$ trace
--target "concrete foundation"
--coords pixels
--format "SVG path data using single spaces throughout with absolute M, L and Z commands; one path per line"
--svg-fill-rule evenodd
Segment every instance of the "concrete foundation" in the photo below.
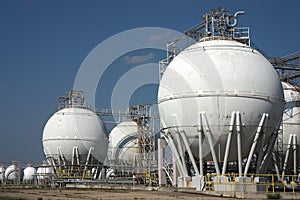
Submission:
M 204 179 L 204 177 L 200 175 L 198 176 L 193 176 L 192 178 L 192 182 L 191 184 L 193 188 L 196 188 L 196 191 L 202 191 L 204 187 L 204 182 L 205 184 Z
M 183 188 L 187 188 L 192 186 L 192 178 L 190 176 L 187 176 L 183 177 L 178 177 L 178 187 Z

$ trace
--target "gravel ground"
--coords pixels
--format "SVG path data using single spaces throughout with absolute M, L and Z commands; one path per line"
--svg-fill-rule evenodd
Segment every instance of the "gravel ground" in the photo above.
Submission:
M 14 200 L 18 199 L 39 200 L 55 199 L 54 200 L 62 199 L 66 200 L 79 199 L 93 199 L 110 200 L 108 199 L 117 200 L 150 200 L 159 199 L 172 200 L 176 199 L 187 200 L 209 200 L 220 199 L 220 197 L 216 197 L 199 194 L 195 194 L 179 192 L 163 191 L 142 191 L 120 190 L 116 190 L 94 189 L 2 189 L 0 192 L 0 200 L 5 199 Z M 230 200 L 234 198 L 226 198 L 226 200 Z

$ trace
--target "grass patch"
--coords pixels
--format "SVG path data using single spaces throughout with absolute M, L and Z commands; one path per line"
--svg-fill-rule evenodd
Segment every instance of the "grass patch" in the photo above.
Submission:
M 281 197 L 280 193 L 266 193 L 267 199 L 281 199 Z

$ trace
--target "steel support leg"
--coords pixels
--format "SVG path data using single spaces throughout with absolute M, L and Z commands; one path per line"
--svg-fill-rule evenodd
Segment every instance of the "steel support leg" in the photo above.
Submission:
M 262 117 L 258 127 L 257 130 L 256 134 L 253 141 L 249 154 L 246 165 L 244 173 L 245 177 L 247 175 L 248 171 L 252 158 L 252 157 L 254 153 L 254 151 L 256 147 L 256 145 L 263 127 L 265 121 L 268 116 L 268 114 L 264 113 Z
M 293 159 L 294 171 L 294 175 L 297 175 L 297 137 L 295 133 L 293 136 L 293 154 L 294 158 Z
M 213 142 L 212 137 L 211 131 L 209 127 L 205 112 L 203 112 L 203 116 L 205 124 L 204 127 L 205 125 L 205 130 L 208 140 L 212 156 L 216 171 L 217 174 L 220 175 L 220 171 L 217 158 L 216 155 Z
M 262 139 L 261 138 L 261 143 L 259 149 L 257 163 L 256 170 L 256 174 L 260 174 L 260 169 L 264 153 L 265 137 L 265 132 L 263 132 L 261 137 Z
M 202 176 L 204 175 L 203 164 L 203 137 L 202 139 L 203 135 L 202 118 L 202 114 L 200 111 L 198 114 L 198 125 L 199 141 L 199 165 L 200 175 Z
M 282 175 L 282 179 L 284 179 L 285 171 L 286 169 L 289 156 L 290 148 L 292 143 L 293 135 L 290 135 L 287 147 L 285 158 L 283 168 Z
M 238 162 L 238 167 L 239 175 L 241 178 L 242 174 L 242 149 L 241 132 L 241 117 L 240 112 L 237 112 L 236 115 L 236 125 L 237 141 L 237 146 Z
M 228 159 L 230 147 L 231 139 L 233 131 L 236 115 L 236 112 L 234 111 L 233 110 L 231 117 L 230 125 L 229 128 L 229 132 L 228 134 L 226 146 L 224 158 L 222 170 L 222 175 L 225 175 L 227 166 Z
M 186 170 L 185 172 L 180 158 L 180 156 L 177 150 L 173 140 L 171 136 L 165 136 L 166 140 L 167 140 L 169 145 L 170 145 L 171 150 L 174 156 L 173 159 L 175 159 L 176 164 L 177 164 L 180 175 L 181 176 L 186 176 L 187 174 Z
M 194 158 L 192 152 L 190 148 L 190 146 L 187 139 L 184 131 L 180 130 L 180 134 L 182 138 L 185 145 L 185 147 L 187 151 L 193 166 L 196 174 L 198 176 L 199 174 L 200 176 L 199 171 Z
M 274 146 L 278 135 L 277 131 L 276 133 L 273 133 L 269 141 L 268 147 L 265 154 L 263 161 L 262 161 L 259 173 L 262 174 L 264 174 L 265 173 L 268 166 L 269 161 L 271 157 L 273 149 L 274 149 Z

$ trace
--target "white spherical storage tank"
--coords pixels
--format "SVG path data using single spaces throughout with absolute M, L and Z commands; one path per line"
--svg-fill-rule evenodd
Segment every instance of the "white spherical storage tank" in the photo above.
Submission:
M 52 177 L 54 173 L 52 169 L 52 168 L 45 164 L 42 165 L 44 166 L 38 167 L 38 168 L 36 172 L 37 178 L 39 182 L 42 181 L 46 180 L 50 178 L 51 178 L 51 175 Z
M 17 165 L 13 164 L 14 165 L 11 165 L 8 167 L 7 168 L 5 171 L 5 180 L 7 181 L 11 181 L 15 182 L 20 181 L 20 172 Z
M 0 182 L 3 182 L 4 180 L 5 175 L 4 177 L 5 174 L 5 168 L 4 167 L 0 167 Z
M 110 159 L 111 160 L 115 162 L 120 164 L 124 164 L 133 165 L 136 157 L 139 151 L 138 140 L 138 126 L 136 122 L 134 121 L 124 121 L 117 125 L 111 132 L 109 136 L 110 143 L 109 146 L 111 152 Z
M 284 154 L 286 157 L 287 149 L 289 146 L 291 155 L 289 155 L 289 158 L 287 164 L 287 168 L 292 168 L 293 164 L 293 161 L 296 162 L 296 163 L 300 161 L 300 146 L 299 148 L 300 140 L 300 89 L 296 86 L 289 83 L 283 82 L 282 83 L 285 100 L 285 104 L 282 121 L 283 139 L 283 146 Z M 295 161 L 294 160 L 294 158 L 292 154 L 294 148 L 296 148 L 296 154 L 297 156 Z M 293 144 L 296 142 L 296 143 L 295 147 Z
M 74 107 L 67 107 L 57 112 L 49 119 L 44 128 L 42 141 L 43 141 L 44 152 L 47 158 L 51 157 L 57 160 L 61 159 L 70 164 L 72 160 L 80 159 L 79 163 L 84 164 L 87 160 L 88 155 L 91 151 L 91 158 L 92 162 L 89 164 L 103 162 L 107 152 L 108 139 L 106 135 L 106 130 L 103 123 L 96 114 L 96 113 L 86 108 Z
M 23 182 L 30 182 L 34 181 L 37 177 L 37 171 L 34 167 L 30 166 L 26 167 L 23 171 Z
M 247 159 L 257 131 L 264 134 L 264 142 L 267 143 L 270 139 L 271 134 L 277 129 L 281 120 L 283 109 L 283 93 L 281 83 L 277 73 L 267 59 L 260 53 L 256 50 L 244 44 L 232 40 L 216 39 L 213 40 L 203 40 L 187 48 L 179 53 L 171 62 L 166 69 L 161 80 L 158 93 L 158 106 L 163 128 L 167 128 L 177 146 L 182 146 L 188 144 L 194 157 L 199 158 L 199 130 L 203 131 L 203 143 L 200 144 L 202 152 L 203 159 L 207 161 L 216 160 L 221 163 L 224 157 L 229 131 L 239 131 L 241 140 L 241 157 Z M 229 145 L 229 150 L 228 161 L 237 161 L 238 157 L 236 135 Z M 187 142 L 183 140 L 178 141 L 177 133 L 186 135 Z M 212 154 L 212 145 L 215 153 L 215 160 Z M 258 141 L 256 147 L 260 146 L 261 141 Z M 263 126 L 262 132 L 258 128 Z M 258 153 L 258 148 L 255 148 L 255 152 Z M 235 127 L 239 124 L 239 130 Z M 180 147 L 177 152 L 180 154 Z M 230 125 L 234 125 L 233 129 Z

